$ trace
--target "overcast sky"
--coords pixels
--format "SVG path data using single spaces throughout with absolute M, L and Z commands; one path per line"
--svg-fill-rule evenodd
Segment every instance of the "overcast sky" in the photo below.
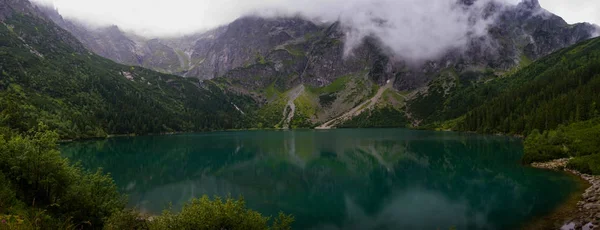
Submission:
M 134 31 L 140 34 L 149 36 L 174 35 L 202 30 L 210 28 L 227 23 L 237 18 L 241 15 L 258 10 L 271 9 L 278 12 L 291 13 L 297 11 L 310 14 L 314 16 L 321 14 L 330 16 L 336 12 L 331 8 L 343 8 L 352 3 L 368 3 L 370 0 L 304 0 L 300 1 L 290 0 L 34 0 L 34 1 L 54 5 L 63 16 L 75 18 L 97 25 L 115 24 L 125 30 Z M 539 0 L 544 8 L 562 17 L 570 23 L 581 22 L 589 22 L 600 24 L 600 0 Z M 451 0 L 436 0 L 437 3 Z M 520 0 L 504 0 L 514 2 Z

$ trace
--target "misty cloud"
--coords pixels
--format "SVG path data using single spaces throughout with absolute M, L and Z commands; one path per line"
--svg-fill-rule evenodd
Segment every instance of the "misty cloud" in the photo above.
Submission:
M 451 49 L 459 49 L 466 46 L 472 37 L 487 36 L 487 29 L 495 20 L 495 15 L 489 15 L 485 8 L 494 0 L 480 0 L 468 7 L 458 3 L 454 0 L 350 0 L 328 0 L 320 2 L 319 6 L 305 2 L 301 3 L 287 3 L 274 6 L 275 13 L 287 15 L 298 12 L 307 17 L 327 21 L 340 21 L 347 31 L 346 42 L 346 54 L 351 54 L 352 49 L 361 44 L 365 37 L 372 36 L 379 39 L 382 43 L 391 53 L 406 59 L 417 61 L 429 60 L 437 57 Z M 514 1 L 500 1 L 497 5 L 514 4 Z
M 346 38 L 347 51 L 360 44 L 366 36 L 373 36 L 377 38 L 396 55 L 418 61 L 435 58 L 450 49 L 463 47 L 467 45 L 470 37 L 486 36 L 487 28 L 493 21 L 493 17 L 484 17 L 484 8 L 487 1 L 483 0 L 470 7 L 464 7 L 452 1 L 426 0 L 381 0 L 374 2 L 356 2 L 356 7 L 351 8 L 344 12 L 340 12 L 340 21 L 348 30 Z

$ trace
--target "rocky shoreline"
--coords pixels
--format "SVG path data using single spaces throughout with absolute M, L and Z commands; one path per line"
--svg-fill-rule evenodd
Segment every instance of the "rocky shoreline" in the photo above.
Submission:
M 567 218 L 565 223 L 560 230 L 598 229 L 600 226 L 600 176 L 595 176 L 581 173 L 577 171 L 566 168 L 569 158 L 564 158 L 542 163 L 533 163 L 531 167 L 563 171 L 563 170 L 578 176 L 589 183 L 590 187 L 586 189 L 577 205 L 577 209 L 575 213 Z

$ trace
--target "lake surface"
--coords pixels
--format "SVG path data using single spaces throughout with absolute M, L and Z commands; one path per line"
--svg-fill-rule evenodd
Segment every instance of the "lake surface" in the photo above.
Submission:
M 569 175 L 521 166 L 519 162 L 522 152 L 522 141 L 514 138 L 465 134 L 397 129 L 344 129 L 323 131 L 251 131 L 206 133 L 166 136 L 122 137 L 96 141 L 75 142 L 62 146 L 63 154 L 91 170 L 101 167 L 112 175 L 120 189 L 129 196 L 130 205 L 150 213 L 159 213 L 171 203 L 176 210 L 192 198 L 204 195 L 243 196 L 249 207 L 266 215 L 276 215 L 280 210 L 295 216 L 295 229 L 448 229 L 453 226 L 459 229 L 514 229 L 529 221 L 554 209 L 572 192 L 577 182 Z

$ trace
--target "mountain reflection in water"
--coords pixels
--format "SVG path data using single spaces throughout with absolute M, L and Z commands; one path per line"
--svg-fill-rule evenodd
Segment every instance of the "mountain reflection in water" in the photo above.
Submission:
M 462 229 L 513 229 L 534 218 L 550 211 L 570 194 L 575 183 L 569 175 L 525 167 L 519 164 L 523 146 L 519 139 L 480 135 L 394 129 L 348 129 L 323 131 L 255 131 L 206 133 L 166 136 L 122 137 L 98 141 L 76 142 L 62 146 L 63 153 L 74 161 L 81 161 L 84 167 L 91 169 L 101 167 L 112 175 L 119 187 L 129 196 L 130 204 L 146 212 L 158 213 L 172 203 L 175 211 L 192 198 L 204 195 L 243 196 L 249 207 L 267 215 L 276 215 L 280 210 L 295 215 L 295 229 L 448 229 L 453 226 Z

